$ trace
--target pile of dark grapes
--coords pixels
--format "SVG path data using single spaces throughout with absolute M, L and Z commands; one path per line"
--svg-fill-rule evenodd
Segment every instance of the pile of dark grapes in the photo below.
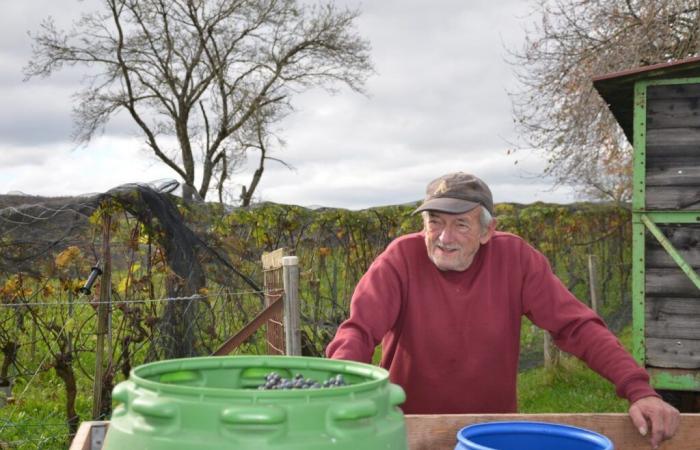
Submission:
M 265 383 L 259 386 L 258 389 L 263 390 L 275 390 L 304 389 L 329 388 L 343 386 L 347 385 L 342 375 L 340 374 L 330 378 L 323 382 L 322 383 L 310 378 L 306 378 L 301 374 L 297 373 L 292 379 L 283 378 L 277 372 L 271 372 L 265 376 Z

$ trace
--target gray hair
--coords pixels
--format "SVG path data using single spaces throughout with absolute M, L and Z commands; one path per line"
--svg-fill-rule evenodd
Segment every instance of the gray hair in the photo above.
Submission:
M 482 206 L 481 209 L 481 213 L 479 218 L 481 227 L 483 232 L 489 228 L 494 219 L 490 212 L 489 213 L 488 209 Z

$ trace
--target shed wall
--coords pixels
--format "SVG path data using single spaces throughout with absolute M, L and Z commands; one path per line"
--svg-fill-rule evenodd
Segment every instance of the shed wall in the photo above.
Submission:
M 646 153 L 646 185 L 645 210 L 688 211 L 700 210 L 700 84 L 675 84 L 671 85 L 652 85 L 647 88 Z M 645 322 L 646 364 L 655 367 L 692 369 L 700 368 L 700 301 L 700 292 L 650 233 L 646 233 L 645 256 Z M 659 227 L 685 261 L 697 270 L 700 266 L 700 224 L 666 224 Z

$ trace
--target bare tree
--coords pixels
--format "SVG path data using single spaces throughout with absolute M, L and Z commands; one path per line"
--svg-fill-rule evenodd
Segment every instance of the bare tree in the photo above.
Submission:
M 366 77 L 372 72 L 368 43 L 353 30 L 359 11 L 338 9 L 332 5 L 303 6 L 296 0 L 104 0 L 99 11 L 84 14 L 69 31 L 58 30 L 50 18 L 43 21 L 39 32 L 33 35 L 33 57 L 24 69 L 26 78 L 50 75 L 65 65 L 83 65 L 93 70 L 86 86 L 77 95 L 75 139 L 86 144 L 117 113 L 126 112 L 145 136 L 146 146 L 204 198 L 216 174 L 222 179 L 244 150 L 235 145 L 242 139 L 236 135 L 258 116 L 281 118 L 291 110 L 290 97 L 315 85 L 331 90 L 339 83 L 361 93 Z M 195 186 L 196 174 L 201 174 L 199 186 Z
M 554 176 L 558 183 L 573 185 L 588 196 L 624 201 L 631 197 L 631 147 L 604 102 L 593 88 L 591 77 L 616 71 L 696 55 L 700 48 L 700 0 L 539 0 L 533 12 L 540 20 L 528 32 L 524 47 L 510 56 L 521 88 L 511 94 L 515 124 L 524 140 L 518 146 L 543 151 L 549 161 L 544 173 Z
M 241 206 L 245 207 L 250 205 L 265 169 L 266 161 L 274 161 L 293 171 L 294 167 L 280 159 L 270 156 L 274 147 L 282 147 L 286 144 L 272 127 L 280 121 L 279 110 L 275 108 L 261 108 L 241 127 L 235 135 L 232 144 L 235 151 L 226 152 L 221 168 L 217 173 L 216 182 L 216 188 L 220 203 L 231 202 L 237 202 Z M 232 195 L 226 189 L 226 182 L 237 173 L 241 172 L 245 162 L 251 159 L 257 159 L 256 167 L 247 185 L 243 183 L 237 183 L 242 185 L 240 193 Z

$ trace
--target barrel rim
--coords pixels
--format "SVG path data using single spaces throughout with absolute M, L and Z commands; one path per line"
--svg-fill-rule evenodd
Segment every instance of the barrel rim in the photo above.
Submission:
M 358 393 L 375 390 L 389 383 L 389 373 L 383 368 L 360 362 L 312 357 L 273 355 L 237 355 L 233 356 L 209 356 L 161 360 L 141 365 L 132 369 L 129 378 L 136 386 L 158 392 L 205 397 L 249 398 L 253 397 L 262 399 L 271 398 L 289 398 L 346 396 L 350 392 Z M 275 369 L 299 370 L 308 369 L 325 370 L 339 373 L 356 375 L 367 378 L 367 381 L 345 386 L 340 386 L 326 389 L 261 390 L 241 388 L 215 388 L 203 386 L 193 386 L 179 385 L 152 380 L 145 377 L 178 371 L 204 369 L 246 368 L 251 366 L 260 367 L 269 367 L 271 371 Z
M 500 431 L 509 434 L 532 434 L 555 435 L 561 437 L 571 437 L 580 439 L 592 443 L 602 445 L 604 450 L 614 450 L 614 444 L 607 436 L 589 429 L 570 425 L 550 422 L 532 421 L 497 421 L 495 422 L 485 422 L 468 425 L 460 429 L 457 433 L 457 439 L 459 443 L 471 445 L 474 450 L 495 450 L 490 447 L 484 446 L 470 440 L 469 438 L 486 435 L 495 434 Z

